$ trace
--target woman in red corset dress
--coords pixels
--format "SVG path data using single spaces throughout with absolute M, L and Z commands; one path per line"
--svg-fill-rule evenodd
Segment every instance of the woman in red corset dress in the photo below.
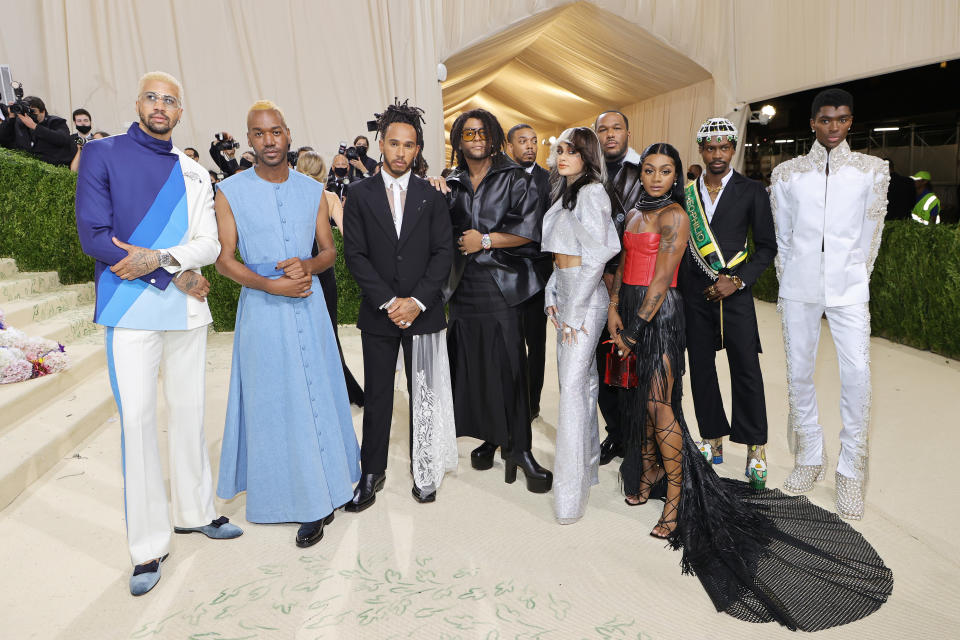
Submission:
M 892 573 L 862 536 L 835 514 L 814 505 L 804 496 L 788 496 L 776 489 L 753 490 L 748 483 L 718 477 L 690 437 L 681 410 L 682 377 L 684 373 L 685 326 L 681 295 L 676 290 L 677 270 L 689 237 L 689 223 L 683 206 L 682 165 L 676 149 L 665 142 L 649 146 L 641 156 L 641 197 L 626 218 L 622 259 L 613 284 L 607 324 L 621 357 L 636 355 L 637 386 L 623 391 L 620 405 L 627 436 L 625 460 L 621 468 L 627 505 L 642 505 L 652 497 L 664 498 L 665 505 L 651 536 L 668 540 L 673 549 L 683 549 L 682 572 L 696 574 L 717 608 L 737 618 L 753 622 L 776 621 L 792 629 L 818 630 L 858 620 L 880 607 L 892 591 Z

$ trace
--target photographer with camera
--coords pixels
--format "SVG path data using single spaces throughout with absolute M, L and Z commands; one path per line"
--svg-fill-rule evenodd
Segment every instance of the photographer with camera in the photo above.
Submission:
M 341 151 L 346 157 L 350 165 L 350 178 L 354 181 L 373 175 L 378 162 L 368 157 L 369 139 L 363 135 L 359 135 L 354 139 L 352 147 L 346 148 Z
M 48 114 L 44 102 L 38 97 L 32 96 L 22 97 L 22 89 L 15 90 L 18 99 L 8 105 L 0 105 L 4 118 L 0 125 L 0 145 L 7 148 L 26 151 L 43 161 L 55 165 L 68 166 L 77 154 L 77 148 L 73 141 L 67 124 L 64 118 Z
M 211 157 L 224 175 L 225 178 L 231 176 L 239 170 L 240 166 L 235 157 L 239 145 L 230 134 L 224 131 L 214 135 L 215 139 L 211 144 L 209 151 Z
M 326 189 L 336 194 L 342 201 L 346 196 L 348 185 L 353 181 L 350 177 L 349 172 L 350 167 L 349 162 L 345 154 L 339 153 L 333 157 L 330 174 L 327 176 Z

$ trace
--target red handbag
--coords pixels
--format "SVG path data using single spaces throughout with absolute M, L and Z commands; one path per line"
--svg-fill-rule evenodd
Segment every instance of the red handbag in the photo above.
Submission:
M 626 389 L 636 388 L 638 386 L 637 363 L 637 356 L 632 350 L 627 357 L 622 358 L 616 354 L 617 346 L 611 339 L 603 344 L 610 343 L 611 346 L 610 352 L 606 354 L 604 381 L 605 384 L 616 387 Z

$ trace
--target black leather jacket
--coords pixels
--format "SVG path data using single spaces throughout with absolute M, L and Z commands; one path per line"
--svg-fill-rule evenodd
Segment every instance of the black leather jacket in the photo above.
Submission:
M 459 284 L 464 270 L 469 262 L 489 269 L 508 305 L 515 306 L 525 301 L 544 288 L 546 283 L 534 268 L 534 260 L 540 255 L 539 246 L 541 236 L 542 216 L 536 184 L 523 168 L 501 153 L 494 157 L 492 166 L 474 193 L 468 170 L 464 167 L 455 168 L 446 178 L 451 191 L 447 196 L 453 230 L 453 243 L 466 230 L 475 229 L 484 234 L 498 232 L 529 238 L 532 243 L 512 248 L 483 251 L 466 256 L 456 251 L 449 281 L 444 293 L 448 300 Z
M 608 176 L 605 186 L 611 201 L 612 209 L 612 216 L 620 239 L 622 244 L 626 215 L 634 206 L 639 199 L 642 188 L 640 177 L 640 168 L 636 165 L 629 162 L 623 162 L 619 171 L 615 176 Z M 605 273 L 615 273 L 618 266 L 620 258 L 618 254 L 606 264 Z

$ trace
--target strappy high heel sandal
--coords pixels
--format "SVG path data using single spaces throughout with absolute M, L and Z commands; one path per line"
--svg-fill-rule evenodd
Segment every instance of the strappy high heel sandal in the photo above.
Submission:
M 656 449 L 653 443 L 647 442 L 641 452 L 642 466 L 644 470 L 640 477 L 638 491 L 636 494 L 627 494 L 623 500 L 628 506 L 639 506 L 647 503 L 652 490 L 663 478 L 665 474 L 662 466 L 657 462 Z

